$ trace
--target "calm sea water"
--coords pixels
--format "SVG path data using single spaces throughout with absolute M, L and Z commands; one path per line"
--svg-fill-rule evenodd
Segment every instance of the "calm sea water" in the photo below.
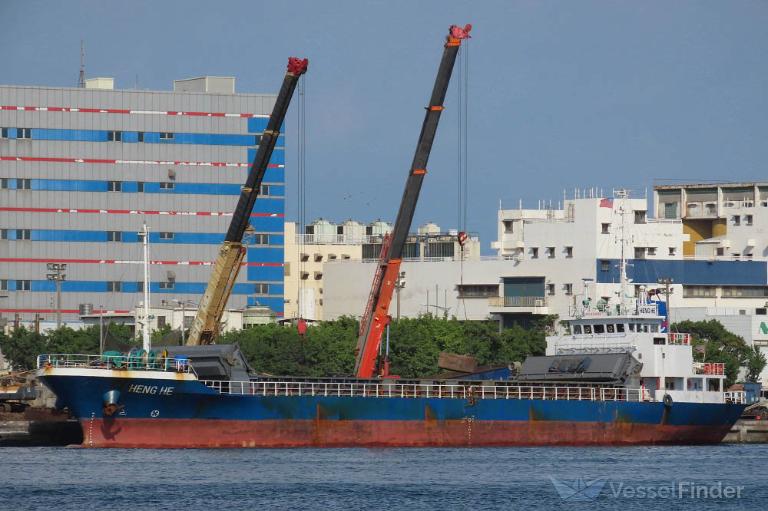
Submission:
M 673 509 L 744 509 L 752 511 L 768 508 L 768 445 L 726 445 L 709 447 L 434 449 L 136 450 L 97 450 L 73 448 L 0 448 L 0 510 L 44 509 L 58 511 L 92 509 L 250 510 L 433 509 L 443 511 L 454 509 L 617 509 L 628 510 Z

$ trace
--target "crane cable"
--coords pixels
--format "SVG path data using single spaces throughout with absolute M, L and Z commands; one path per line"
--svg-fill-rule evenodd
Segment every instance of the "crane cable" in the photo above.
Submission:
M 295 232 L 298 242 L 296 243 L 298 268 L 297 269 L 298 284 L 297 289 L 297 319 L 303 319 L 306 311 L 304 291 L 305 287 L 303 276 L 306 269 L 304 258 L 306 246 L 306 207 L 307 203 L 306 182 L 306 75 L 302 75 L 298 83 L 298 93 L 299 97 L 297 113 L 298 120 L 297 163 L 297 218 Z
M 459 72 L 458 89 L 458 120 L 457 189 L 458 200 L 457 209 L 458 214 L 457 231 L 462 232 L 467 232 L 468 198 L 468 102 L 469 80 L 469 39 L 459 48 L 458 61 Z M 464 247 L 461 243 L 460 274 L 461 303 L 464 310 L 464 319 L 468 320 L 466 304 L 464 297 L 465 293 L 463 288 L 464 280 Z

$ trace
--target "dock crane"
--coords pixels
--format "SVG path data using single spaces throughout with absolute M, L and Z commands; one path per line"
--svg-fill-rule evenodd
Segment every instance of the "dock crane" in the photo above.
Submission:
M 464 27 L 454 25 L 450 27 L 431 97 L 425 116 L 411 168 L 409 172 L 397 217 L 393 230 L 384 240 L 369 297 L 360 325 L 360 331 L 356 351 L 355 375 L 360 378 L 372 378 L 376 370 L 377 355 L 381 345 L 382 334 L 389 321 L 388 311 L 398 277 L 403 249 L 412 221 L 433 143 L 456 58 L 462 40 L 470 37 L 471 24 Z M 388 361 L 385 360 L 379 372 L 383 376 L 388 376 Z
M 205 292 L 202 298 L 186 344 L 190 345 L 213 344 L 218 335 L 220 321 L 238 275 L 246 251 L 243 240 L 254 204 L 260 192 L 262 182 L 281 129 L 288 108 L 300 76 L 306 72 L 308 67 L 308 60 L 292 57 L 288 59 L 287 71 L 266 128 L 260 137 L 257 152 L 242 190 L 227 233 L 216 260 Z

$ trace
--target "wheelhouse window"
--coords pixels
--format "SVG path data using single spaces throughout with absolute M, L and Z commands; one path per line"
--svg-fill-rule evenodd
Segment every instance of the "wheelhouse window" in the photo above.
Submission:
M 581 325 L 574 325 L 573 328 L 573 333 L 577 335 L 583 334 L 582 333 L 582 329 Z

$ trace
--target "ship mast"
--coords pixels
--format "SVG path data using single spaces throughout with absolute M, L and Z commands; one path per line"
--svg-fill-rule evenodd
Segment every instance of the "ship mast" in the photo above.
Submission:
M 150 292 L 149 288 L 150 282 L 149 276 L 148 239 L 148 231 L 146 223 L 143 223 L 142 231 L 138 234 L 142 237 L 143 251 L 143 293 L 144 297 L 143 310 L 144 321 L 142 327 L 142 346 L 145 351 L 150 351 L 150 315 L 149 310 Z
M 625 302 L 627 294 L 627 287 L 628 281 L 626 269 L 627 266 L 625 250 L 626 239 L 625 234 L 625 205 L 628 194 L 627 189 L 619 189 L 614 191 L 614 196 L 620 200 L 618 211 L 621 216 L 620 237 L 620 297 L 619 304 L 620 308 L 619 313 L 622 314 L 626 313 L 626 309 Z

